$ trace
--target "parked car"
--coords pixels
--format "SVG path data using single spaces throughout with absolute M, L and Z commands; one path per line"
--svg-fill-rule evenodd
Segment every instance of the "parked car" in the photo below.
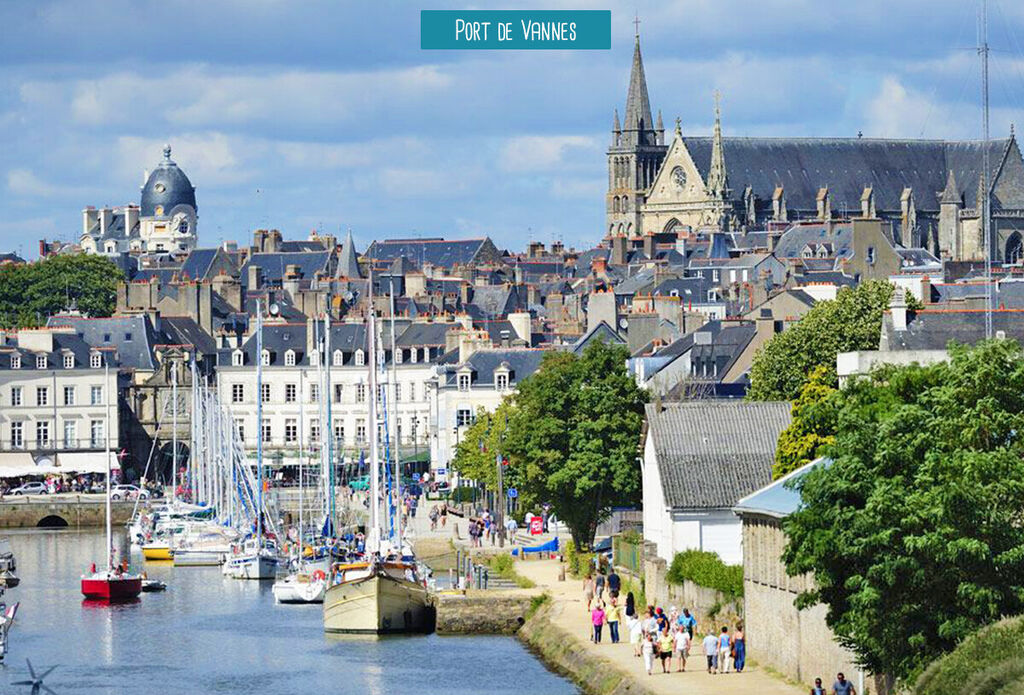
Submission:
M 20 486 L 11 490 L 9 494 L 18 495 L 35 495 L 48 494 L 48 490 L 45 484 L 41 482 L 29 482 L 23 484 Z
M 112 487 L 111 492 L 111 499 L 116 500 L 127 499 L 125 500 L 140 499 L 148 499 L 150 494 L 147 490 L 139 488 L 138 486 L 129 484 L 120 484 Z
M 370 484 L 369 476 L 363 476 L 349 481 L 349 486 L 355 491 L 365 491 L 369 490 Z

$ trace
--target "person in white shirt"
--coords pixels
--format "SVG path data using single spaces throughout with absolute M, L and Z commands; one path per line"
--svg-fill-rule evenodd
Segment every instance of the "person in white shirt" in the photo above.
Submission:
M 685 671 L 686 661 L 690 645 L 690 638 L 688 632 L 682 628 L 677 628 L 674 637 L 675 644 L 674 649 L 677 662 L 677 672 L 681 672 Z
M 657 648 L 655 641 L 655 636 L 653 633 L 648 635 L 643 639 L 642 648 L 642 653 L 645 667 L 648 675 L 652 675 L 652 672 L 655 652 Z
M 642 655 L 641 651 L 642 645 L 641 643 L 644 637 L 643 630 L 643 621 L 636 616 L 627 617 L 629 629 L 629 639 L 630 643 L 634 648 L 634 653 L 638 658 Z
M 718 640 L 714 634 L 710 633 L 704 637 L 702 644 L 707 661 L 707 671 L 709 674 L 715 672 L 717 665 L 717 654 Z

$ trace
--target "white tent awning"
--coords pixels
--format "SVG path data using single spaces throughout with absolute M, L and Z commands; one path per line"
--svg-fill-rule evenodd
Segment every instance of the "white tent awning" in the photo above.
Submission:
M 104 464 L 105 452 L 81 452 L 57 453 L 58 470 L 65 473 L 107 473 Z M 109 470 L 120 470 L 120 465 L 114 452 L 109 453 Z
M 48 465 L 37 466 L 32 455 L 26 452 L 9 452 L 0 454 L 0 478 L 5 478 L 35 475 L 44 475 L 57 472 L 60 470 Z

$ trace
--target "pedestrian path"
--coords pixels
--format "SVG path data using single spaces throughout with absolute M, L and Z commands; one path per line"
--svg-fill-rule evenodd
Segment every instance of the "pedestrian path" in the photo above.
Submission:
M 647 676 L 641 658 L 635 657 L 627 636 L 626 641 L 613 645 L 607 641 L 597 645 L 590 641 L 591 623 L 585 608 L 581 581 L 568 578 L 564 581 L 558 581 L 562 564 L 554 560 L 528 560 L 516 564 L 517 571 L 548 592 L 552 600 L 550 619 L 559 627 L 578 637 L 580 647 L 607 660 L 611 665 L 626 673 L 634 674 L 643 687 L 654 693 L 669 695 L 718 695 L 756 693 L 760 695 L 802 695 L 807 690 L 793 686 L 748 663 L 743 673 L 734 673 L 713 675 L 706 673 L 706 662 L 699 643 L 696 638 L 686 672 L 662 674 L 660 662 L 656 663 L 654 675 Z

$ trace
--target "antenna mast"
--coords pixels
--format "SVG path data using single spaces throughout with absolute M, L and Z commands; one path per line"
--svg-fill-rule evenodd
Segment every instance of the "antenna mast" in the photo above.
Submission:
M 981 72 L 983 143 L 981 180 L 981 220 L 986 286 L 985 335 L 988 340 L 993 337 L 993 306 L 992 248 L 990 196 L 990 161 L 989 146 L 990 142 L 989 117 L 989 57 L 987 0 L 981 0 L 979 30 L 979 44 L 978 51 L 981 58 Z

